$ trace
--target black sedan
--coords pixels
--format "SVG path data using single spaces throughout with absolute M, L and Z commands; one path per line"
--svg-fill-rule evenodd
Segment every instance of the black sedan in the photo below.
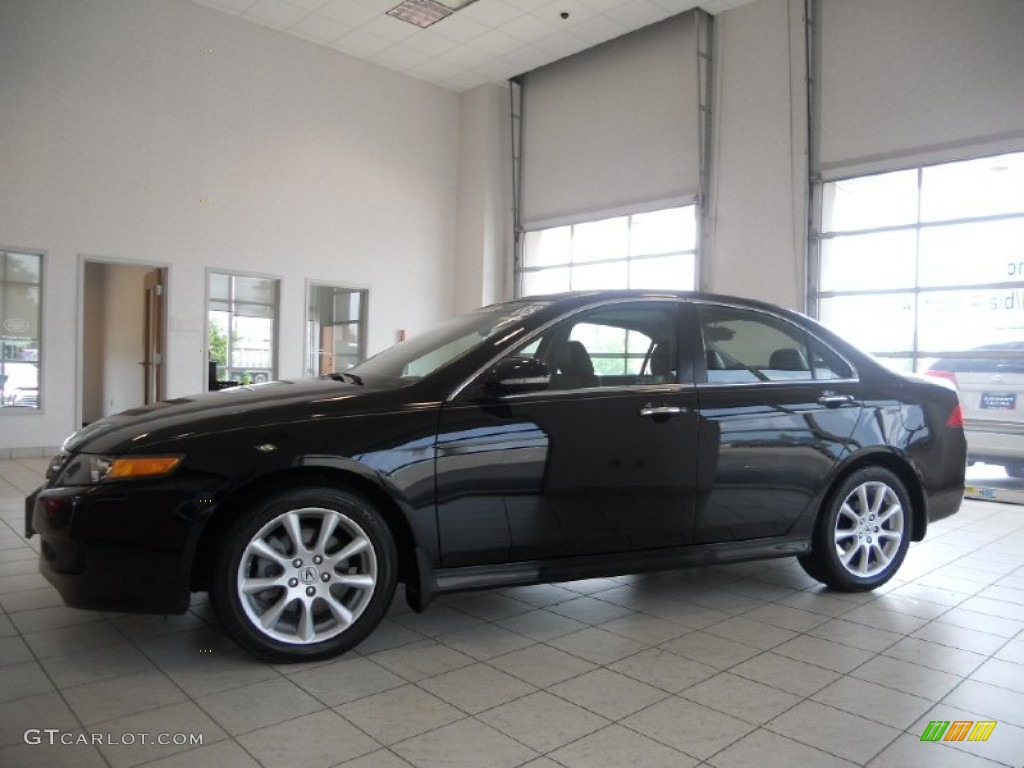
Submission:
M 380 622 L 400 581 L 413 608 L 420 611 L 439 593 L 794 555 L 810 575 L 837 590 L 869 590 L 886 582 L 899 569 L 911 541 L 922 540 L 929 523 L 957 512 L 963 493 L 966 448 L 957 394 L 945 383 L 900 377 L 802 315 L 753 301 L 708 295 L 621 291 L 529 298 L 479 309 L 381 353 L 349 371 L 314 380 L 271 382 L 167 401 L 95 422 L 69 438 L 49 469 L 46 484 L 26 500 L 26 529 L 42 537 L 40 568 L 72 607 L 174 614 L 188 609 L 191 591 L 207 591 L 226 629 L 239 644 L 266 660 L 297 661 L 328 657 L 353 647 Z

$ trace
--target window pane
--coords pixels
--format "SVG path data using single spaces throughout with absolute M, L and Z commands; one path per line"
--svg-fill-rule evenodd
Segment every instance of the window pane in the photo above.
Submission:
M 924 353 L 971 349 L 986 344 L 1021 341 L 1021 318 L 1024 313 L 1024 290 L 1009 290 L 966 290 L 923 292 L 919 299 L 919 349 Z
M 523 280 L 522 295 L 527 296 L 566 292 L 570 290 L 570 267 L 561 267 L 527 272 L 523 272 Z
M 834 237 L 821 240 L 821 262 L 820 289 L 824 291 L 855 290 L 865 290 L 914 287 L 915 273 L 916 230 L 909 230 Z
M 917 170 L 907 170 L 828 183 L 823 186 L 823 232 L 850 231 L 911 224 L 917 220 Z
M 41 316 L 40 295 L 40 283 L 42 258 L 37 254 L 7 253 L 0 252 L 0 408 L 39 408 L 39 362 L 41 358 L 40 321 Z
M 1018 153 L 924 168 L 922 172 L 921 220 L 926 221 L 937 221 L 1012 213 L 1024 213 L 1024 153 Z
M 277 281 L 270 279 L 239 276 L 233 276 L 234 288 L 234 300 L 242 302 L 255 302 L 269 305 L 275 303 L 276 299 L 275 290 Z
M 209 279 L 209 295 L 211 300 L 221 300 L 227 302 L 230 298 L 230 288 L 231 276 L 224 274 L 210 274 Z
M 921 228 L 919 283 L 925 287 L 1024 281 L 1024 218 Z
M 786 326 L 760 314 L 741 310 L 701 307 L 699 311 L 710 383 L 749 382 L 771 380 L 803 380 L 812 378 L 808 355 L 802 336 Z
M 530 232 L 525 233 L 524 250 L 524 267 L 530 267 L 550 266 L 569 263 L 571 259 L 571 226 L 565 226 Z
M 306 376 L 318 376 L 346 370 L 361 362 L 365 356 L 363 325 L 361 309 L 365 302 L 365 290 L 344 288 L 314 283 L 309 285 L 307 323 L 307 347 Z
M 16 282 L 39 284 L 40 280 L 41 259 L 38 255 L 30 254 L 6 253 L 6 280 Z
M 209 288 L 211 299 L 208 306 L 208 335 L 209 361 L 215 364 L 216 382 L 210 381 L 211 388 L 269 381 L 275 374 L 274 368 L 276 325 L 276 302 L 278 281 L 273 279 L 209 273 Z
M 914 344 L 914 293 L 904 293 L 870 296 L 845 296 L 819 299 L 819 318 L 823 324 L 862 350 L 873 353 L 898 352 L 912 351 Z
M 629 268 L 629 287 L 642 289 L 693 290 L 695 274 L 694 263 L 695 258 L 693 254 L 681 254 L 675 255 L 631 260 Z
M 695 206 L 683 207 L 634 215 L 631 222 L 629 254 L 635 256 L 691 250 L 696 249 L 696 229 Z
M 573 229 L 572 242 L 572 261 L 576 263 L 615 258 L 624 258 L 628 252 L 629 233 L 628 226 L 628 217 L 619 217 L 575 225 Z M 624 287 L 624 282 L 617 287 Z
M 572 290 L 621 289 L 628 285 L 627 264 L 626 260 L 581 266 L 574 266 L 572 270 L 571 283 Z

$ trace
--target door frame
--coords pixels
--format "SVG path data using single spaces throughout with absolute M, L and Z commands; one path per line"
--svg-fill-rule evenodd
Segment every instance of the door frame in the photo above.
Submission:
M 165 308 L 169 307 L 171 265 L 165 262 L 143 259 L 101 255 L 79 252 L 77 260 L 76 317 L 74 374 L 75 381 L 74 425 L 73 432 L 81 428 L 84 409 L 84 367 L 85 355 L 84 342 L 85 280 L 86 264 L 93 263 L 118 266 L 139 267 L 164 270 L 166 276 L 164 296 Z M 165 343 L 162 375 L 164 380 L 163 387 L 166 392 L 166 375 L 168 356 L 166 345 L 169 312 L 165 311 L 161 330 Z M 140 324 L 140 334 L 144 330 Z

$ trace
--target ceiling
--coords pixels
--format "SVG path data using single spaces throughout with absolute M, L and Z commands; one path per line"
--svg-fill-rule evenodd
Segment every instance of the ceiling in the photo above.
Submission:
M 754 0 L 479 0 L 424 30 L 385 14 L 402 0 L 193 0 L 191 1 L 456 91 L 505 80 L 697 6 L 714 15 Z

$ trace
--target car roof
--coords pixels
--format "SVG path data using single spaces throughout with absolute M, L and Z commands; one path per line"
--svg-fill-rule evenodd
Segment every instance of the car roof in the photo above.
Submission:
M 513 301 L 518 302 L 540 302 L 570 305 L 582 305 L 606 300 L 631 299 L 635 300 L 666 298 L 685 300 L 703 301 L 744 306 L 772 311 L 798 314 L 804 316 L 800 312 L 763 301 L 731 295 L 697 291 L 655 290 L 648 289 L 607 289 L 603 290 L 587 290 L 525 296 Z

